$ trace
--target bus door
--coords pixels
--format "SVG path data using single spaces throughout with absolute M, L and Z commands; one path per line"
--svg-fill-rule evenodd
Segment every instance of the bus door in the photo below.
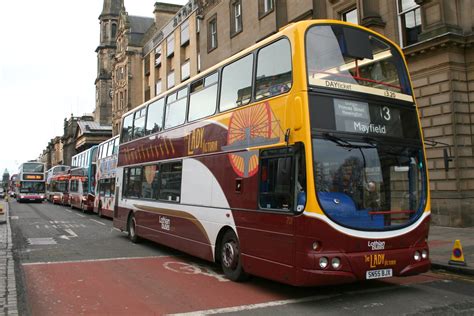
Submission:
M 242 250 L 244 267 L 249 273 L 257 273 L 271 279 L 287 282 L 293 278 L 295 262 L 295 231 L 294 218 L 299 208 L 300 212 L 304 206 L 303 202 L 304 198 L 299 194 L 305 186 L 305 181 L 301 175 L 305 173 L 300 158 L 301 154 L 297 147 L 287 147 L 283 148 L 263 150 L 260 154 L 260 170 L 258 176 L 259 187 L 257 211 L 247 216 L 255 216 L 251 222 L 252 227 L 242 228 L 239 237 L 250 244 Z

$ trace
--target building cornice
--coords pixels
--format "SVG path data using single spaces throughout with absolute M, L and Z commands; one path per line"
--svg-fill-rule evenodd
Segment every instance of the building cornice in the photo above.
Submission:
M 472 34 L 467 36 L 449 32 L 442 34 L 437 36 L 417 43 L 403 48 L 404 53 L 408 57 L 412 57 L 430 52 L 440 48 L 454 47 L 463 48 L 471 48 L 474 44 L 474 34 Z

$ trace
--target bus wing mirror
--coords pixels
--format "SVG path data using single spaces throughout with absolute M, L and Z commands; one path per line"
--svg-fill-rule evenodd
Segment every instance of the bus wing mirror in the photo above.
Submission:
M 365 32 L 352 28 L 346 27 L 348 28 L 343 28 L 343 38 L 340 44 L 341 49 L 344 56 L 349 57 L 356 59 L 363 59 L 367 58 L 369 59 L 373 59 L 372 46 L 370 42 L 369 35 Z

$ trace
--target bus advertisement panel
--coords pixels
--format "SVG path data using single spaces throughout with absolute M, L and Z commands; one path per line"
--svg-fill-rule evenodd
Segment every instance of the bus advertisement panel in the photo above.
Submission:
M 116 136 L 98 145 L 97 158 L 97 167 L 96 180 L 97 182 L 95 195 L 94 210 L 100 217 L 104 216 L 112 218 L 113 214 L 113 208 L 115 204 L 115 190 L 116 172 L 118 156 L 118 152 L 119 136 Z
M 17 201 L 21 202 L 26 201 L 31 201 L 42 202 L 45 198 L 45 164 L 40 162 L 27 162 L 20 165 L 15 187 L 15 194 Z
M 123 115 L 117 174 L 117 196 L 113 219 L 115 227 L 127 232 L 133 242 L 145 238 L 221 264 L 224 273 L 230 280 L 243 280 L 250 274 L 298 286 L 332 284 L 395 276 L 407 276 L 428 271 L 430 264 L 427 242 L 430 216 L 429 187 L 421 129 L 407 68 L 401 50 L 392 42 L 368 29 L 340 21 L 323 20 L 297 22 Z

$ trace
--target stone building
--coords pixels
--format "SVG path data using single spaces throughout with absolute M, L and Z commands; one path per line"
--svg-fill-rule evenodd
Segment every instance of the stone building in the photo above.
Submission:
M 94 114 L 95 120 L 101 124 L 110 125 L 112 114 L 112 73 L 116 48 L 116 43 L 119 15 L 122 5 L 123 0 L 104 0 L 103 9 L 99 17 L 100 23 L 100 43 L 96 50 L 97 56 L 97 76 L 95 81 L 96 95 L 96 102 Z
M 167 23 L 149 33 L 149 36 L 146 41 L 142 51 L 144 57 L 143 61 L 144 77 L 144 102 L 152 98 L 197 74 L 199 70 L 199 34 L 197 14 L 197 1 L 189 1 L 176 12 Z
M 122 114 L 150 99 L 150 95 L 151 91 L 148 84 L 144 81 L 145 73 L 150 73 L 150 69 L 144 69 L 143 60 L 143 48 L 148 40 L 164 25 L 174 16 L 181 6 L 156 2 L 154 11 L 155 17 L 151 18 L 128 15 L 122 1 L 122 8 L 120 12 L 117 37 L 116 42 L 116 52 L 114 58 L 112 73 L 112 89 L 113 93 L 112 110 L 112 123 L 114 136 L 119 132 L 119 127 Z

